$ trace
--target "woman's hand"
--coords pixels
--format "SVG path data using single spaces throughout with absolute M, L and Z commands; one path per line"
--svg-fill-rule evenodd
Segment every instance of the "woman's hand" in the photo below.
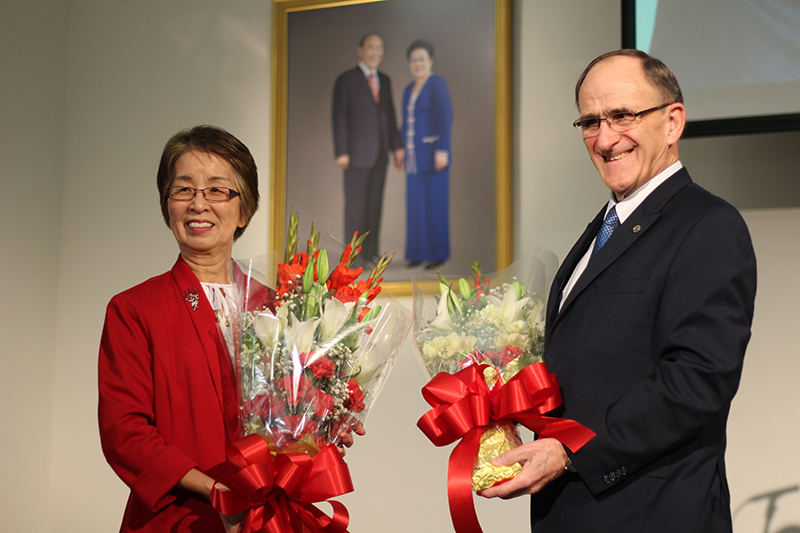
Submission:
M 436 151 L 434 161 L 435 166 L 435 170 L 438 172 L 443 170 L 447 168 L 449 164 L 449 153 L 442 151 Z
M 224 492 L 231 491 L 228 487 L 223 484 L 214 482 L 213 478 L 200 471 L 195 468 L 187 472 L 178 484 L 180 488 L 192 491 L 202 495 L 209 499 L 212 487 L 216 486 L 217 489 Z M 238 533 L 247 512 L 246 510 L 236 515 L 231 516 L 220 514 L 226 532 L 233 533 Z
M 402 172 L 404 170 L 405 162 L 405 148 L 399 148 L 394 151 L 395 168 L 398 172 Z
M 344 432 L 340 433 L 339 436 L 341 444 L 337 447 L 342 457 L 344 457 L 346 453 L 345 447 L 349 448 L 353 445 L 354 441 L 353 432 L 360 436 L 367 434 L 361 422 L 357 422 L 351 431 Z
M 231 516 L 220 513 L 220 514 L 226 533 L 238 533 L 247 514 L 248 510 L 246 510 Z M 231 491 L 228 487 L 221 483 L 216 483 L 215 486 L 219 491 L 226 492 Z
M 244 518 L 246 515 L 247 511 L 244 511 L 236 515 L 230 516 L 220 514 L 225 528 L 226 533 L 238 533 L 241 529 Z

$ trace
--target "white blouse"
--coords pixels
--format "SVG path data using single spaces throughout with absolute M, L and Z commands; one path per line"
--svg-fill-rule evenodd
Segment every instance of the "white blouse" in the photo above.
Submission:
M 235 352 L 233 332 L 234 331 L 233 324 L 235 318 L 237 307 L 236 287 L 233 283 L 229 284 L 225 284 L 201 282 L 202 286 L 214 312 L 218 326 L 226 342 L 231 359 L 235 366 Z

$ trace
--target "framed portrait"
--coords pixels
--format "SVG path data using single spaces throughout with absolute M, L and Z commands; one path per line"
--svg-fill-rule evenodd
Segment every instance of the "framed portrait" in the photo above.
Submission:
M 507 267 L 513 259 L 511 0 L 273 0 L 273 46 L 272 227 L 270 249 L 283 250 L 290 211 L 298 212 L 301 243 L 310 233 L 311 226 L 345 245 L 352 235 L 345 235 L 346 194 L 344 172 L 337 163 L 334 136 L 334 88 L 341 75 L 358 68 L 360 42 L 364 36 L 379 35 L 384 49 L 379 65 L 381 103 L 390 100 L 398 134 L 407 154 L 423 154 L 424 146 L 409 140 L 408 117 L 415 116 L 407 98 L 415 81 L 407 55 L 411 43 L 421 39 L 433 46 L 431 73 L 444 80 L 452 109 L 444 193 L 440 189 L 426 197 L 430 203 L 421 211 L 415 171 L 407 166 L 396 167 L 392 150 L 382 150 L 388 157 L 383 187 L 377 252 L 396 255 L 384 274 L 383 286 L 394 295 L 411 295 L 411 279 L 418 279 L 426 292 L 437 289 L 435 266 L 447 277 L 469 276 L 471 260 L 477 259 L 486 273 Z M 422 237 L 417 234 L 440 226 L 444 216 L 448 245 L 446 261 L 415 261 L 408 249 Z M 420 231 L 418 221 L 429 213 L 439 216 Z M 423 103 L 416 112 L 417 129 L 421 128 Z M 417 92 L 421 103 L 427 83 Z

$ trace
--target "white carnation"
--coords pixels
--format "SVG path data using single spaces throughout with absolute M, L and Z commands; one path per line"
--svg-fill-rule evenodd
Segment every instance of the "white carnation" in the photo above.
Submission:
M 468 353 L 474 350 L 478 340 L 472 336 L 462 336 L 452 333 L 448 335 L 436 337 L 424 344 L 422 348 L 425 356 L 432 359 L 449 359 L 457 355 Z

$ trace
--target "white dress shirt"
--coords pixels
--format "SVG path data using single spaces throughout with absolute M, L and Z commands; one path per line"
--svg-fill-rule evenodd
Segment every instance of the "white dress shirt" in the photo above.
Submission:
M 684 166 L 678 160 L 671 165 L 641 186 L 628 196 L 621 201 L 617 202 L 613 192 L 606 208 L 606 216 L 614 205 L 621 225 L 638 206 L 660 185 Z M 567 297 L 588 265 L 596 238 L 594 238 L 585 254 L 578 263 L 563 290 L 559 305 L 560 310 Z

